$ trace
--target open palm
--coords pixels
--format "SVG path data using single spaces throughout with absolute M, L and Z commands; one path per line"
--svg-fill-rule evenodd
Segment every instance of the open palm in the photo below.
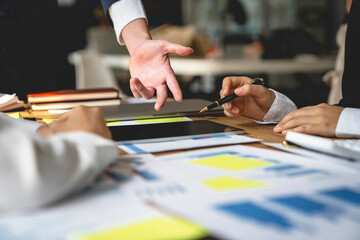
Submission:
M 175 44 L 162 40 L 148 40 L 139 46 L 130 57 L 129 67 L 131 75 L 130 87 L 132 92 L 136 98 L 144 97 L 144 98 L 148 99 L 154 96 L 155 90 L 157 94 L 157 100 L 155 105 L 155 109 L 158 110 L 165 104 L 167 97 L 167 88 L 168 86 L 176 101 L 182 101 L 182 93 L 173 71 L 171 67 L 168 55 L 170 53 L 174 53 L 181 56 L 185 56 L 190 54 L 194 51 L 192 49 L 181 45 Z

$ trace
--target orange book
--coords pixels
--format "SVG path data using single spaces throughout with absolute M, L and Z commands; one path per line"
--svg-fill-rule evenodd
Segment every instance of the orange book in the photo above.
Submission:
M 38 111 L 41 110 L 51 110 L 66 109 L 70 109 L 80 105 L 91 107 L 92 107 L 113 106 L 121 104 L 121 100 L 116 98 L 114 99 L 92 100 L 88 101 L 72 101 L 62 102 L 42 103 L 32 103 L 31 106 L 32 110 Z
M 64 90 L 49 92 L 29 94 L 27 96 L 28 102 L 29 104 L 38 103 L 46 103 L 63 102 L 86 101 L 93 100 L 97 100 L 114 99 L 119 98 L 119 90 L 114 88 L 103 88 L 101 89 L 92 89 L 70 90 Z

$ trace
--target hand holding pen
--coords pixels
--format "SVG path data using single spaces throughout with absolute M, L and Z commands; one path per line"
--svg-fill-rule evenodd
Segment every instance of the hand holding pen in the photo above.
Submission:
M 232 94 L 235 93 L 237 97 L 231 101 L 221 105 L 224 109 L 224 114 L 230 117 L 239 117 L 243 116 L 257 120 L 262 120 L 267 112 L 270 108 L 272 104 L 275 99 L 275 93 L 271 90 L 261 85 L 254 84 L 253 79 L 246 77 L 228 77 L 223 80 L 222 88 L 220 92 L 220 97 L 223 98 Z
M 200 113 L 208 111 L 222 105 L 231 101 L 240 96 L 236 95 L 238 94 L 233 93 L 231 94 L 221 98 L 210 105 L 206 107 L 203 108 L 200 112 Z M 252 80 L 248 81 L 248 84 L 259 85 L 264 85 L 264 79 L 262 78 L 256 78 L 254 79 L 250 79 Z

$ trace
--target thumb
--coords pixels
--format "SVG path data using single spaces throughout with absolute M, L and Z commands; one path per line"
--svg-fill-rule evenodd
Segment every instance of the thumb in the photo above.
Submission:
M 183 46 L 179 44 L 175 44 L 170 42 L 166 42 L 165 45 L 165 49 L 167 53 L 174 53 L 181 56 L 186 56 L 193 53 L 193 49 L 192 48 Z

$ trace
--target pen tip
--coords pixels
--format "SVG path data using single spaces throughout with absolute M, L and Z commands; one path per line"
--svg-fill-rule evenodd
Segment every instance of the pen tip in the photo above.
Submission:
M 199 112 L 202 113 L 206 111 L 208 111 L 208 108 L 206 107 L 204 108 Z

